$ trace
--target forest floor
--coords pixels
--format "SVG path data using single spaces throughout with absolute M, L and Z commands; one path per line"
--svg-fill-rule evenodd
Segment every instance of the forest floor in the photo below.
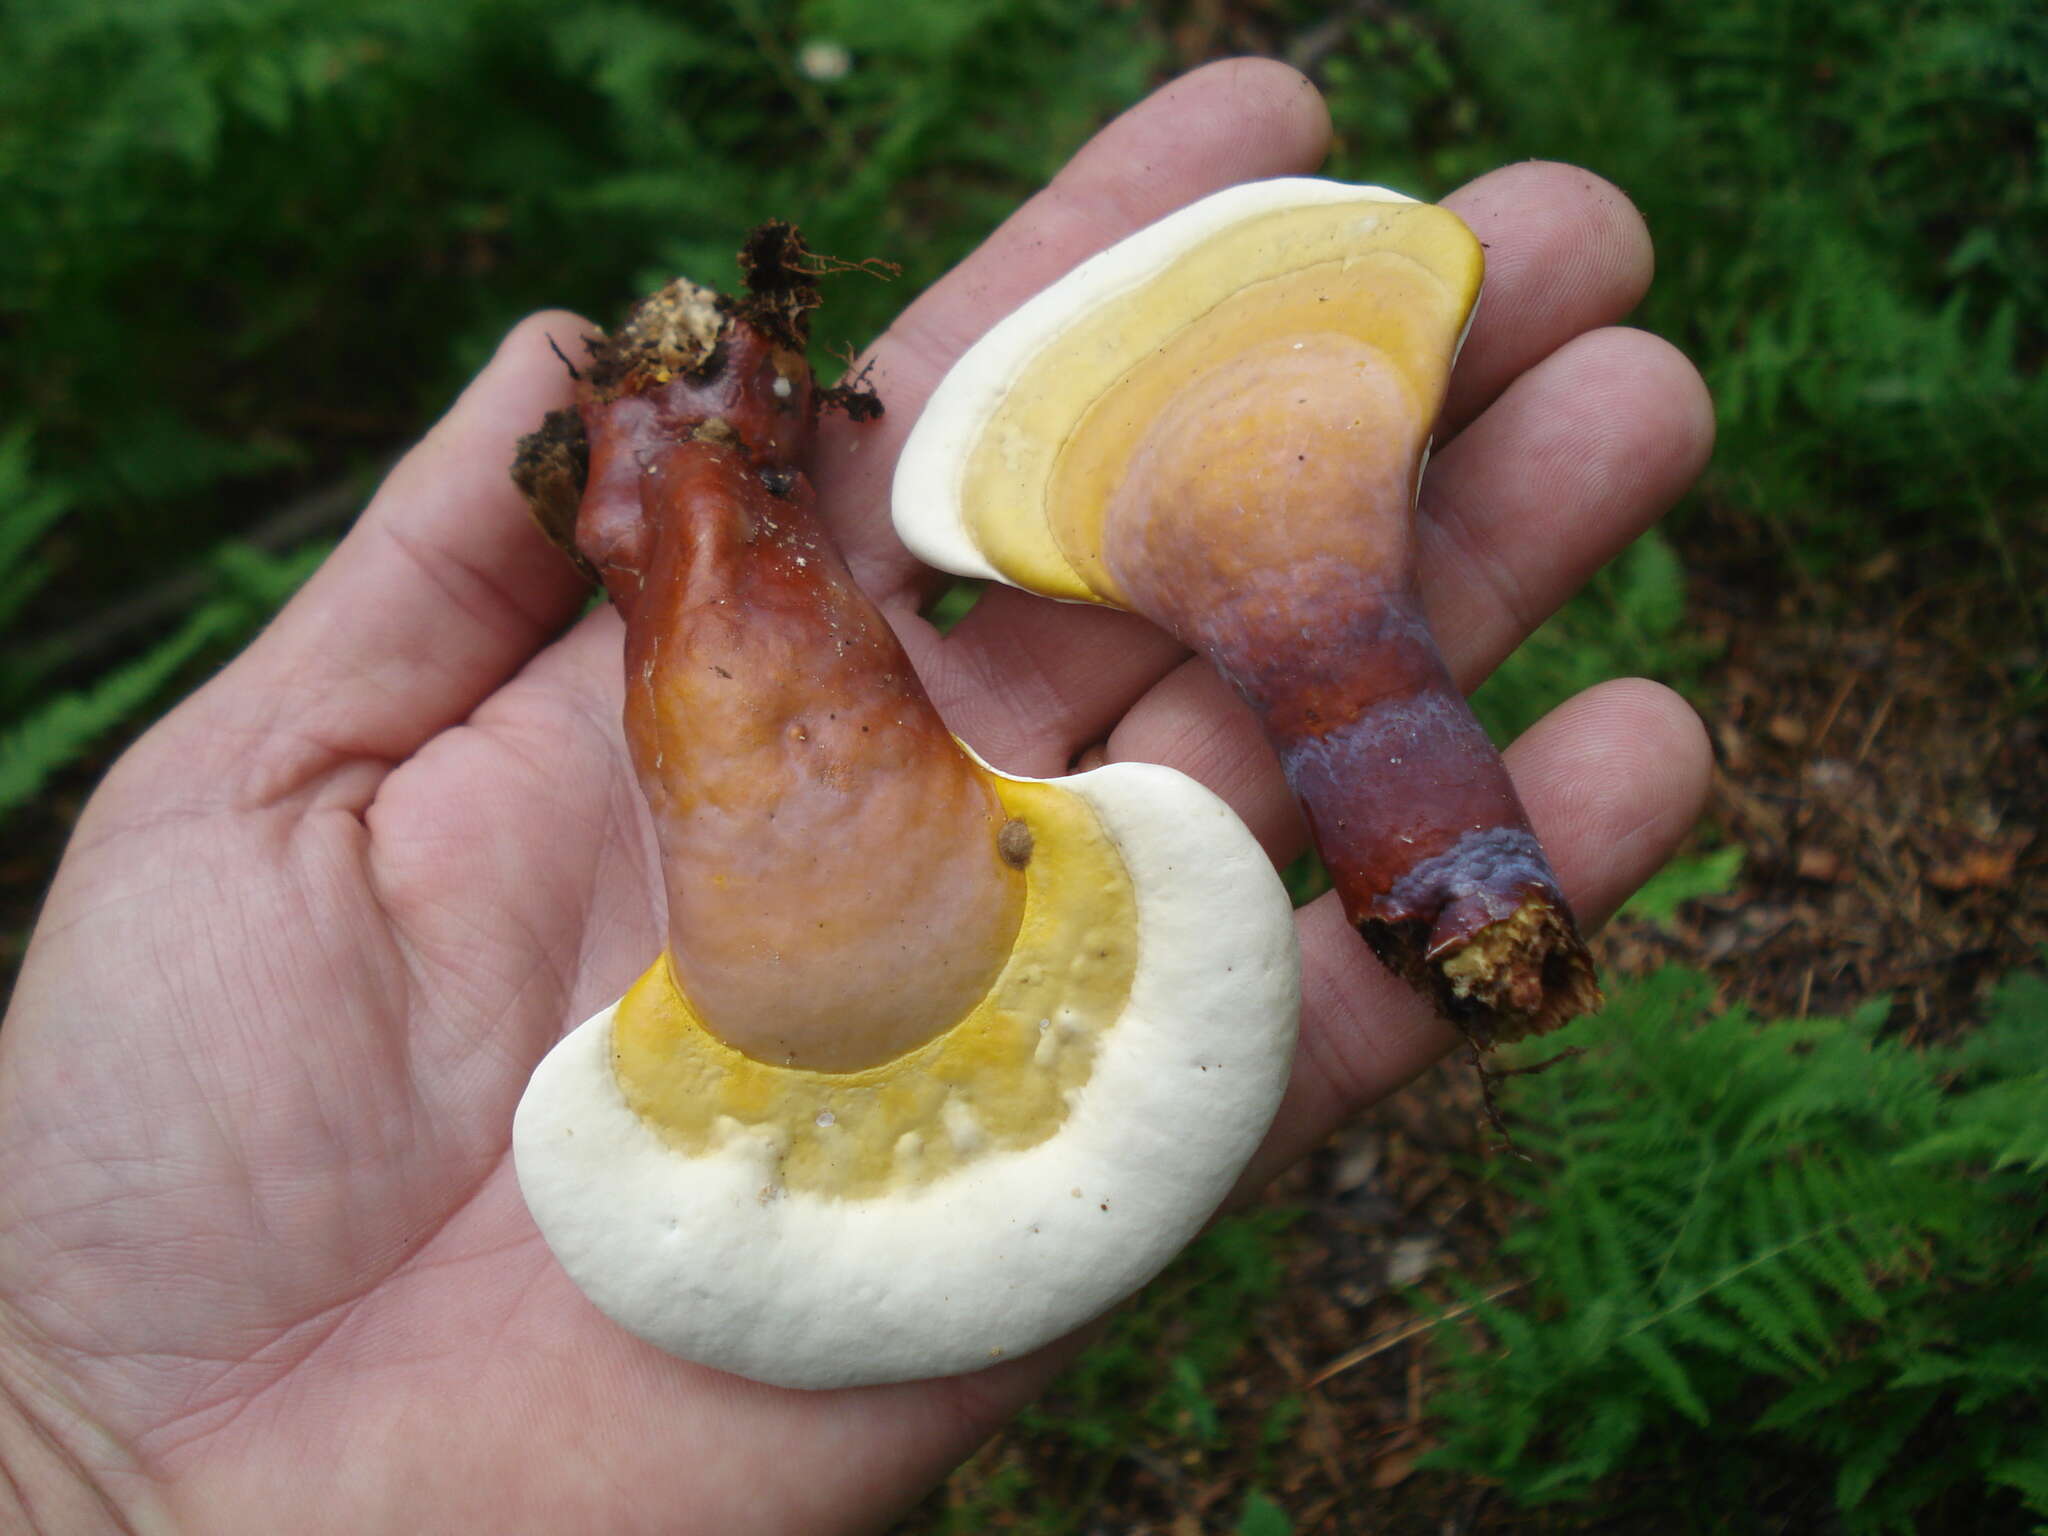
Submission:
M 1856 574 L 1857 590 L 1758 591 L 1688 550 L 1689 622 L 1718 652 L 1693 693 L 1713 735 L 1720 771 L 1696 847 L 1741 847 L 1741 873 L 1729 891 L 1687 903 L 1665 924 L 1619 918 L 1595 942 L 1604 970 L 1634 975 L 1681 962 L 1713 975 L 1724 999 L 1770 1019 L 1842 1013 L 1878 995 L 1891 997 L 1889 1028 L 1920 1044 L 1970 1028 L 1984 989 L 2009 969 L 2038 962 L 2048 941 L 2048 731 L 2041 716 L 2017 712 L 1998 667 L 1986 667 L 1985 593 L 1960 587 L 1898 595 L 1911 579 L 1884 562 Z M 1044 1407 L 1052 1432 L 1015 1428 L 997 1437 L 901 1528 L 906 1533 L 1015 1530 L 1076 1536 L 1265 1536 L 1448 1536 L 1539 1531 L 1665 1532 L 1702 1527 L 1675 1516 L 1686 1489 L 1621 1489 L 1610 1509 L 1519 1510 L 1482 1482 L 1416 1467 L 1431 1443 L 1429 1322 L 1407 1298 L 1415 1289 L 1451 1306 L 1442 1278 L 1454 1274 L 1494 1292 L 1515 1287 L 1496 1250 L 1519 1213 L 1484 1173 L 1498 1150 L 1469 1064 L 1448 1061 L 1352 1125 L 1267 1194 L 1268 1207 L 1293 1214 L 1277 1244 L 1286 1270 L 1229 1368 L 1203 1383 L 1214 1423 L 1126 1421 L 1134 1438 L 1108 1455 L 1062 1430 L 1059 1391 Z M 1823 1491 L 1832 1474 L 1792 1465 L 1784 1475 Z M 1271 1496 L 1271 1517 L 1244 1501 L 1253 1486 Z M 1003 1487 L 1033 1490 L 1030 1499 L 988 1496 Z

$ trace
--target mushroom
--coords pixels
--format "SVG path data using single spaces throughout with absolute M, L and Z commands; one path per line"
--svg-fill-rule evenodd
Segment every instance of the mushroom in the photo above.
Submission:
M 956 1373 L 1040 1346 L 1142 1286 L 1206 1221 L 1269 1126 L 1292 1062 L 1300 967 L 1287 895 L 1258 844 L 1216 796 L 1167 768 L 1124 764 L 1049 782 L 998 774 L 948 734 L 887 623 L 853 584 L 817 517 L 804 465 L 820 400 L 865 415 L 876 404 L 855 390 L 815 391 L 801 351 L 814 294 L 794 231 L 768 226 L 745 253 L 749 294 L 736 302 L 680 280 L 642 304 L 613 336 L 594 338 L 576 403 L 523 442 L 515 473 L 541 521 L 600 577 L 625 621 L 626 737 L 655 828 L 668 911 L 665 948 L 621 999 L 572 1031 L 539 1065 L 517 1111 L 512 1142 L 523 1195 L 569 1277 L 612 1319 L 665 1351 L 778 1385 L 819 1388 Z
M 899 535 L 927 563 L 1062 599 L 1135 609 L 1210 659 L 1258 715 L 1352 922 L 1388 965 L 1427 995 L 1480 1046 L 1547 1030 L 1600 1003 L 1590 958 L 1498 756 L 1450 678 L 1424 620 L 1415 567 L 1414 506 L 1434 424 L 1478 297 L 1484 263 L 1478 240 L 1452 212 L 1379 188 L 1286 178 L 1237 186 L 1182 209 L 1085 262 L 999 323 L 961 357 L 931 399 L 900 457 L 892 501 Z

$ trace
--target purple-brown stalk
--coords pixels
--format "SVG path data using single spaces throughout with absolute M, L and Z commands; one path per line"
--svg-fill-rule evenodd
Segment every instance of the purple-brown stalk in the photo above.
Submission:
M 1146 431 L 1105 514 L 1103 558 L 1129 603 L 1208 656 L 1254 709 L 1275 748 L 1349 918 L 1384 962 L 1426 994 L 1481 1047 L 1549 1030 L 1601 1001 L 1588 954 L 1499 756 L 1450 677 L 1423 615 L 1414 561 L 1413 494 L 1428 429 L 1401 374 L 1364 342 L 1329 332 L 1276 337 L 1191 383 Z

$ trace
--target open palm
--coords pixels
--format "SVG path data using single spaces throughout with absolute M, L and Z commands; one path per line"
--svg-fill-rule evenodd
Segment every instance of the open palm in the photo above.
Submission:
M 619 624 L 606 612 L 572 623 L 581 589 L 529 523 L 505 473 L 515 439 L 569 392 L 547 342 L 586 328 L 560 314 L 528 321 L 386 486 L 332 559 L 245 655 L 137 744 L 94 797 L 57 878 L 0 1041 L 0 1494 L 47 1528 L 827 1532 L 881 1525 L 1049 1379 L 1072 1346 L 950 1381 L 805 1395 L 766 1388 L 666 1358 L 609 1325 L 562 1278 L 521 1206 L 507 1149 L 513 1107 L 537 1058 L 645 967 L 662 933 L 651 837 L 620 741 Z M 993 320 L 1095 248 L 1221 184 L 1314 169 L 1328 129 L 1313 89 L 1281 66 L 1241 61 L 1186 77 L 1111 126 L 961 269 L 912 308 L 873 352 L 884 421 L 827 424 L 815 477 L 855 573 L 897 624 L 948 723 L 1000 769 L 1047 775 L 1093 755 L 1172 762 L 1223 793 L 1280 858 L 1299 846 L 1299 826 L 1256 726 L 1209 673 L 1136 618 L 993 592 L 943 640 L 914 613 L 930 583 L 889 534 L 885 490 L 896 447 L 944 367 Z M 1427 602 L 1451 663 L 1468 687 L 1688 483 L 1705 458 L 1711 419 L 1693 370 L 1659 341 L 1614 327 L 1649 280 L 1648 240 L 1624 198 L 1586 173 L 1533 163 L 1492 174 L 1449 200 L 1490 245 L 1489 291 L 1459 370 L 1424 495 Z M 1665 857 L 1700 803 L 1707 751 L 1689 711 L 1651 684 L 1609 684 L 1561 708 L 1510 755 L 1519 786 L 1582 916 L 1594 922 Z M 1448 1031 L 1380 972 L 1328 900 L 1304 911 L 1305 1039 L 1287 1105 L 1252 1177 L 1266 1175 L 1448 1047 Z

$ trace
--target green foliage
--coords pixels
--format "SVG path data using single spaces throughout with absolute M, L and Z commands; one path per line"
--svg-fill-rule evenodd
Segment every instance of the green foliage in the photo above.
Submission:
M 1039 1442 L 1062 1474 L 1060 1486 L 1031 1486 L 1012 1465 L 1000 1463 L 985 1477 L 964 1486 L 956 1479 L 957 1501 L 940 1519 L 935 1529 L 964 1536 L 993 1528 L 999 1510 L 1003 1529 L 1052 1536 L 1083 1530 L 1112 1471 L 1134 1445 L 1164 1444 L 1176 1455 L 1227 1447 L 1235 1431 L 1208 1387 L 1228 1369 L 1254 1333 L 1262 1304 L 1275 1295 L 1282 1281 L 1281 1240 L 1295 1212 L 1266 1208 L 1219 1221 L 1124 1311 L 1039 1404 L 1020 1417 L 1019 1429 Z M 1286 1434 L 1304 1407 L 1298 1397 L 1277 1402 L 1256 1431 L 1261 1457 Z M 1285 1531 L 1286 1515 L 1256 1490 L 1248 1496 L 1243 1517 L 1247 1531 Z
M 245 639 L 317 562 L 317 551 L 280 561 L 230 542 L 213 553 L 210 594 L 170 635 L 78 688 L 38 700 L 38 691 L 59 658 L 47 647 L 11 643 L 0 654 L 0 816 L 26 802 L 40 790 L 51 774 L 83 755 L 105 734 L 141 715 L 195 659 Z M 26 428 L 0 435 L 0 636 L 10 640 L 52 577 L 52 562 L 44 552 L 71 509 L 69 496 L 37 475 Z
M 1647 675 L 1683 688 L 1695 680 L 1712 651 L 1702 641 L 1684 630 L 1685 586 L 1681 563 L 1668 541 L 1654 531 L 1641 538 L 1594 578 L 1585 591 L 1530 636 L 1474 694 L 1473 707 L 1497 743 L 1510 742 L 1549 710 L 1588 687 L 1618 675 Z
M 1293 1536 L 1294 1526 L 1284 1509 L 1263 1491 L 1255 1488 L 1248 1492 L 1236 1528 L 1236 1536 Z
M 821 347 L 862 340 L 1050 171 L 1103 114 L 1139 93 L 1154 58 L 1127 18 L 1045 0 L 981 0 L 929 15 L 877 0 L 733 0 L 709 6 L 638 0 L 566 8 L 522 0 L 358 0 L 342 7 L 310 0 L 106 0 L 11 7 L 0 14 L 11 99 L 0 137 L 0 309 L 10 321 L 0 394 L 25 402 L 56 477 L 75 489 L 81 518 L 128 536 L 111 558 L 144 566 L 164 548 L 166 511 L 212 520 L 204 494 L 217 485 L 404 439 L 521 311 L 554 303 L 607 315 L 632 292 L 681 271 L 726 284 L 744 231 L 767 216 L 799 217 L 820 250 L 903 262 L 900 286 L 847 279 L 825 317 Z M 804 39 L 830 39 L 852 52 L 841 78 L 810 79 L 801 70 Z
M 1975 1083 L 1972 1115 L 1943 1129 L 1900 1156 L 1903 1164 L 1955 1160 L 1979 1162 L 1998 1172 L 2016 1169 L 2036 1175 L 2048 1169 L 2048 1118 L 2040 1110 L 2048 1100 L 2048 1059 L 2027 1075 L 2013 1074 L 2008 1067 L 2029 1031 L 2048 1029 L 2048 979 L 2034 972 L 2016 972 L 2001 980 L 1990 1026 L 1965 1041 L 1956 1054 L 1957 1067 Z
M 1621 907 L 1621 914 L 1668 928 L 1682 904 L 1705 896 L 1725 893 L 1733 888 L 1743 863 L 1743 849 L 1733 845 L 1675 858 L 1655 874 Z
M 869 336 L 1048 175 L 1098 121 L 1140 92 L 1158 57 L 1132 14 L 1045 0 L 974 0 L 933 13 L 877 0 L 614 0 L 566 9 L 525 0 L 87 0 L 0 7 L 8 111 L 0 114 L 0 391 L 17 423 L 0 440 L 0 714 L 8 803 L 107 731 L 137 722 L 194 658 L 248 631 L 216 609 L 195 612 L 101 674 L 54 677 L 40 628 L 192 566 L 215 567 L 237 532 L 300 485 L 328 480 L 414 436 L 521 312 L 561 304 L 604 318 L 632 293 L 680 271 L 728 285 L 744 231 L 767 216 L 795 216 L 821 251 L 901 262 L 901 282 L 841 278 L 821 319 L 818 359 Z M 806 44 L 836 44 L 843 73 L 806 58 Z M 26 495 L 28 431 L 39 463 Z
M 29 432 L 20 426 L 0 437 L 0 632 L 4 632 L 50 579 L 51 563 L 41 552 L 44 539 L 68 511 L 68 498 L 57 488 L 38 482 L 33 472 Z M 11 706 L 26 695 L 36 675 L 13 656 L 0 654 L 0 701 Z
M 1314 849 L 1310 848 L 1303 851 L 1282 870 L 1282 878 L 1293 905 L 1298 908 L 1306 905 L 1330 889 L 1332 884 L 1327 869 Z
M 948 632 L 970 612 L 979 600 L 984 586 L 981 580 L 962 578 L 949 582 L 925 610 L 925 616 L 943 633 Z
M 2037 129 L 2048 108 L 2048 21 L 2030 0 L 1970 0 L 1905 8 L 1863 0 L 1790 7 L 1767 0 L 1545 0 L 1523 5 L 1447 0 L 1430 8 L 1374 8 L 1330 70 L 1342 175 L 1401 182 L 1437 194 L 1500 162 L 1533 155 L 1578 162 L 1617 182 L 1639 205 L 1658 244 L 1658 274 L 1642 318 L 1698 360 L 1715 392 L 1722 433 L 1713 496 L 1770 527 L 1793 556 L 1815 567 L 1893 547 L 1946 563 L 1989 560 L 2005 568 L 2013 595 L 2042 619 L 2039 541 L 2026 537 L 2048 498 L 2048 382 L 2040 367 L 2048 302 L 2048 145 Z
M 84 755 L 107 734 L 139 717 L 198 657 L 225 653 L 248 638 L 311 572 L 328 551 L 318 544 L 281 558 L 230 541 L 216 549 L 212 565 L 212 595 L 191 610 L 176 630 L 136 657 L 106 671 L 83 688 L 59 693 L 15 718 L 0 735 L 0 816 L 30 801 L 54 773 Z
M 1697 1492 L 1702 1464 L 1749 1499 L 1767 1499 L 1770 1459 L 1794 1451 L 1829 1467 L 1842 1530 L 1907 1531 L 1939 1509 L 1949 1530 L 1969 1512 L 2019 1506 L 2048 1517 L 2048 1216 L 2048 984 L 2032 974 L 2010 977 L 1991 999 L 1986 1025 L 1961 1046 L 1920 1054 L 1881 1034 L 1882 1000 L 1848 1018 L 1762 1025 L 1739 1009 L 1715 1015 L 1706 979 L 1676 970 L 1619 988 L 1606 1013 L 1571 1030 L 1587 1055 L 1505 1085 L 1506 1110 L 1535 1161 L 1500 1165 L 1510 1191 L 1541 1209 L 1506 1244 L 1526 1283 L 1511 1304 L 1464 1292 L 1481 1338 L 1450 1322 L 1436 1332 L 1451 1382 L 1434 1403 L 1446 1436 L 1435 1463 L 1495 1477 L 1524 1503 L 1577 1499 L 1624 1468 L 1636 1484 L 1663 1474 Z
M 1145 1428 L 1202 1446 L 1220 1444 L 1223 1426 L 1205 1388 L 1236 1356 L 1250 1336 L 1258 1305 L 1275 1294 L 1283 1274 L 1276 1241 L 1294 1217 L 1286 1210 L 1260 1210 L 1218 1223 L 1118 1318 L 1110 1333 L 1077 1362 L 1047 1401 L 1024 1415 L 1025 1428 L 1065 1438 L 1094 1450 L 1115 1453 Z

